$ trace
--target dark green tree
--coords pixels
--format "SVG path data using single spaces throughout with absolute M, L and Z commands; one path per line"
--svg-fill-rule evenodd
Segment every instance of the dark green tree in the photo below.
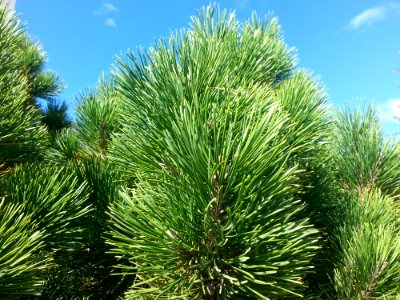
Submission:
M 76 221 L 88 212 L 86 183 L 79 183 L 76 176 L 64 168 L 43 165 L 42 161 L 49 144 L 48 132 L 42 122 L 42 114 L 35 102 L 37 97 L 54 96 L 60 86 L 46 76 L 42 69 L 43 60 L 42 51 L 28 40 L 26 34 L 17 17 L 10 16 L 0 8 L 0 250 L 0 298 L 7 299 L 22 298 L 40 294 L 47 281 L 48 273 L 55 266 L 54 259 L 60 249 L 73 249 L 79 240 L 79 233 L 82 229 Z
M 19 43 L 26 38 L 19 21 L 16 17 L 8 18 L 7 14 L 4 10 L 0 10 L 0 105 L 1 109 L 0 128 L 0 164 L 5 164 L 9 165 L 17 162 L 34 160 L 41 156 L 41 153 L 46 146 L 47 142 L 46 130 L 40 121 L 40 115 L 37 107 L 30 104 L 31 98 L 29 90 L 30 83 L 25 75 L 25 71 L 19 66 L 21 61 Z
M 111 249 L 103 237 L 108 227 L 108 213 L 110 204 L 119 199 L 118 192 L 124 182 L 122 174 L 116 166 L 109 161 L 108 154 L 109 146 L 113 138 L 113 134 L 119 131 L 120 101 L 112 80 L 107 79 L 103 76 L 100 80 L 97 88 L 86 92 L 81 95 L 76 110 L 76 119 L 71 128 L 62 131 L 55 137 L 52 147 L 46 152 L 46 161 L 51 164 L 71 166 L 71 171 L 78 177 L 80 182 L 87 184 L 89 194 L 87 202 L 93 209 L 80 220 L 81 225 L 87 229 L 82 234 L 82 243 L 73 250 L 56 257 L 56 261 L 59 267 L 52 272 L 52 277 L 43 296 L 46 299 L 73 299 L 83 297 L 91 299 L 117 299 L 133 281 L 133 275 L 118 276 L 115 266 L 122 260 L 109 253 Z
M 71 127 L 72 122 L 68 114 L 68 107 L 64 101 L 58 101 L 55 99 L 49 99 L 47 105 L 43 110 L 43 116 L 42 121 L 46 126 L 48 130 L 53 136 L 57 133 L 59 133 L 62 129 Z

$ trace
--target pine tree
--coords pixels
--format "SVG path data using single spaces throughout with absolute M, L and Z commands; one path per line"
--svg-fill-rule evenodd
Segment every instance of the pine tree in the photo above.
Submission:
M 9 17 L 4 10 L 0 10 L 0 250 L 0 298 L 9 299 L 19 299 L 41 294 L 50 270 L 56 267 L 54 259 L 61 250 L 66 251 L 73 249 L 80 239 L 79 233 L 82 229 L 77 221 L 91 209 L 87 204 L 87 183 L 79 183 L 78 178 L 65 167 L 51 166 L 43 164 L 43 159 L 49 144 L 48 132 L 42 122 L 42 114 L 36 102 L 37 97 L 53 96 L 58 90 L 59 86 L 51 72 L 43 72 L 44 55 L 42 51 L 28 39 L 17 17 Z
M 0 130 L 0 164 L 5 164 L 9 165 L 18 162 L 38 159 L 46 146 L 47 140 L 46 131 L 40 121 L 38 108 L 30 104 L 31 96 L 29 92 L 30 83 L 25 75 L 24 71 L 20 66 L 21 61 L 19 43 L 26 38 L 17 17 L 8 18 L 7 14 L 4 10 L 0 10 L 0 75 L 0 105 L 1 109 Z
M 76 119 L 72 126 L 56 135 L 51 148 L 47 151 L 46 160 L 49 164 L 62 165 L 69 165 L 71 172 L 77 176 L 79 182 L 88 186 L 88 196 L 87 203 L 93 209 L 78 222 L 86 229 L 82 234 L 82 243 L 73 250 L 57 257 L 56 261 L 59 267 L 52 273 L 43 296 L 44 299 L 67 299 L 85 297 L 92 299 L 116 299 L 133 280 L 132 276 L 122 276 L 116 274 L 115 265 L 122 260 L 109 253 L 110 249 L 103 238 L 108 226 L 108 215 L 109 207 L 118 197 L 118 191 L 124 181 L 120 170 L 109 161 L 108 154 L 109 146 L 112 140 L 112 134 L 119 131 L 119 97 L 114 87 L 113 81 L 102 76 L 96 89 L 87 91 L 80 96 L 79 103 L 76 109 Z
M 373 112 L 336 113 L 329 109 L 319 83 L 306 72 L 295 68 L 295 58 L 280 36 L 276 18 L 265 22 L 255 17 L 241 26 L 233 16 L 211 5 L 192 20 L 191 29 L 174 33 L 167 39 L 161 40 L 147 52 L 131 53 L 120 59 L 116 72 L 116 88 L 122 99 L 121 131 L 112 139 L 111 158 L 124 172 L 128 180 L 119 200 L 112 203 L 110 215 L 112 223 L 108 240 L 114 254 L 130 261 L 119 265 L 120 271 L 136 275 L 135 281 L 125 295 L 125 299 L 173 298 L 178 299 L 287 299 L 304 297 L 310 299 L 396 299 L 400 297 L 399 282 L 398 180 L 399 150 L 396 141 L 385 141 L 379 127 L 379 122 Z
M 124 100 L 123 120 L 125 125 L 113 144 L 112 157 L 125 171 L 127 175 L 137 179 L 134 187 L 123 192 L 121 201 L 115 202 L 111 209 L 113 225 L 109 242 L 116 256 L 128 256 L 130 264 L 121 265 L 121 269 L 136 273 L 136 280 L 126 295 L 126 299 L 141 297 L 145 299 L 162 298 L 191 299 L 287 299 L 300 297 L 306 287 L 305 277 L 313 270 L 312 259 L 318 252 L 318 231 L 303 213 L 305 204 L 297 194 L 308 192 L 298 186 L 307 176 L 304 166 L 315 160 L 326 124 L 323 95 L 311 77 L 303 71 L 293 71 L 295 60 L 290 49 L 283 43 L 276 18 L 267 23 L 255 17 L 241 26 L 232 14 L 221 12 L 215 7 L 208 7 L 192 20 L 191 29 L 172 34 L 169 39 L 160 41 L 156 46 L 137 58 L 132 54 L 128 54 L 128 61 L 121 60 L 116 74 L 117 88 Z
M 42 121 L 46 126 L 48 130 L 53 137 L 63 129 L 68 128 L 73 124 L 68 114 L 68 108 L 67 104 L 63 101 L 59 101 L 55 98 L 48 100 L 47 106 L 43 110 L 43 116 Z
M 337 141 L 331 144 L 333 168 L 337 189 L 335 193 L 336 207 L 330 216 L 332 227 L 334 268 L 332 277 L 334 292 L 328 293 L 332 299 L 398 299 L 400 295 L 400 236 L 398 216 L 399 180 L 400 147 L 393 141 L 385 141 L 379 123 L 376 112 L 370 107 L 364 114 L 359 110 L 352 113 L 346 111 L 337 113 L 334 132 Z
M 60 79 L 43 70 L 45 55 L 37 44 L 30 42 L 16 18 L 7 19 L 0 14 L 0 192 L 0 298 L 79 299 L 354 299 L 400 299 L 399 186 L 400 147 L 397 141 L 384 139 L 375 110 L 337 111 L 330 108 L 320 84 L 309 72 L 297 68 L 295 53 L 284 43 L 276 17 L 262 20 L 255 15 L 242 25 L 229 13 L 212 4 L 193 18 L 190 29 L 172 33 L 168 39 L 162 39 L 147 51 L 139 51 L 118 59 L 116 68 L 108 78 L 102 77 L 97 88 L 81 94 L 74 123 L 66 124 L 66 106 L 55 100 L 60 86 Z M 39 111 L 36 100 L 41 97 L 50 101 L 45 113 Z

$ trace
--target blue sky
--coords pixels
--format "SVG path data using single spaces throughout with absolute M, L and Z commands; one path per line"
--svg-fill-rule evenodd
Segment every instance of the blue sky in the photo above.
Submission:
M 223 9 L 235 10 L 239 20 L 246 20 L 254 10 L 261 16 L 271 12 L 279 18 L 285 40 L 288 45 L 296 48 L 300 67 L 310 70 L 324 85 L 330 100 L 335 106 L 362 106 L 371 102 L 378 106 L 387 133 L 400 132 L 400 124 L 391 116 L 400 114 L 400 73 L 394 71 L 400 66 L 400 1 L 340 0 L 234 0 L 218 2 Z M 73 0 L 65 1 L 43 0 L 16 0 L 16 11 L 27 24 L 28 33 L 35 39 L 41 41 L 49 57 L 47 67 L 57 72 L 68 86 L 61 97 L 73 104 L 80 91 L 95 86 L 101 73 L 110 71 L 116 55 L 124 54 L 128 49 L 134 50 L 141 46 L 148 48 L 158 37 L 167 36 L 171 30 L 189 26 L 190 18 L 201 7 L 207 5 L 210 1 L 199 1 L 170 0 L 160 1 L 150 0 L 144 1 L 134 0 Z

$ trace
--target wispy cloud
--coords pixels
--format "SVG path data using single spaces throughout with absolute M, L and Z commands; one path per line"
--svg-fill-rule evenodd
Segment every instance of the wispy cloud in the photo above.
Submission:
M 353 18 L 351 20 L 348 25 L 349 28 L 354 29 L 358 29 L 362 26 L 367 25 L 371 25 L 377 22 L 385 19 L 387 14 L 387 8 L 383 6 L 378 6 L 365 10 Z
M 380 116 L 381 121 L 385 123 L 391 123 L 395 122 L 396 123 L 400 123 L 400 99 L 396 98 L 392 99 L 391 99 L 386 103 L 379 105 L 378 104 L 378 108 Z
M 114 13 L 114 14 L 119 12 L 119 10 L 116 6 L 109 2 L 107 3 L 105 3 L 96 9 L 93 13 L 98 16 L 102 16 L 103 19 L 104 17 L 104 25 L 112 28 L 116 28 L 117 26 L 117 24 L 114 18 L 109 17 L 109 15 Z
M 349 23 L 347 24 L 347 28 L 354 30 L 356 30 L 364 26 L 368 25 L 372 25 L 387 18 L 392 14 L 396 14 L 400 12 L 400 2 L 392 2 L 385 5 L 372 7 L 365 10 L 360 13 L 351 19 Z
M 109 27 L 116 28 L 117 26 L 117 25 L 114 19 L 110 18 L 107 18 L 104 23 L 105 25 Z
M 111 12 L 117 12 L 119 11 L 118 8 L 117 8 L 111 3 L 105 3 L 103 6 L 106 11 Z
M 99 15 L 105 15 L 111 13 L 115 13 L 119 12 L 119 9 L 111 3 L 105 3 L 94 11 L 94 14 Z

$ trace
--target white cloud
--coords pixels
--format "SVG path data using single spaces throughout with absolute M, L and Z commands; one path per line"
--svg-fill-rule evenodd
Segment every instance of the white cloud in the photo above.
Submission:
M 117 25 L 114 19 L 110 18 L 107 18 L 104 23 L 105 25 L 109 27 L 116 28 L 117 26 Z
M 118 8 L 117 8 L 111 3 L 107 3 L 103 5 L 104 9 L 108 12 L 117 12 L 119 11 Z
M 387 14 L 387 8 L 383 6 L 377 6 L 372 8 L 365 10 L 356 16 L 349 22 L 348 27 L 352 29 L 358 29 L 362 26 L 367 25 L 372 25 L 372 24 L 385 19 Z
M 106 3 L 101 6 L 102 7 L 97 8 L 94 12 L 94 14 L 99 15 L 106 15 L 106 14 L 119 12 L 119 9 L 116 7 L 111 3 Z
M 109 27 L 116 28 L 117 26 L 117 25 L 114 19 L 110 18 L 107 18 L 104 23 L 105 25 Z
M 382 104 L 378 106 L 378 109 L 380 116 L 381 121 L 386 123 L 387 122 L 393 123 L 394 122 L 399 123 L 400 121 L 400 99 L 394 98 L 395 99 L 391 99 L 386 103 Z
M 380 6 L 376 6 L 365 10 L 356 16 L 352 18 L 348 24 L 346 28 L 356 30 L 366 25 L 371 25 L 378 22 L 386 19 L 391 16 L 395 16 L 400 14 L 400 4 L 399 0 L 394 2 L 391 2 L 385 5 Z

